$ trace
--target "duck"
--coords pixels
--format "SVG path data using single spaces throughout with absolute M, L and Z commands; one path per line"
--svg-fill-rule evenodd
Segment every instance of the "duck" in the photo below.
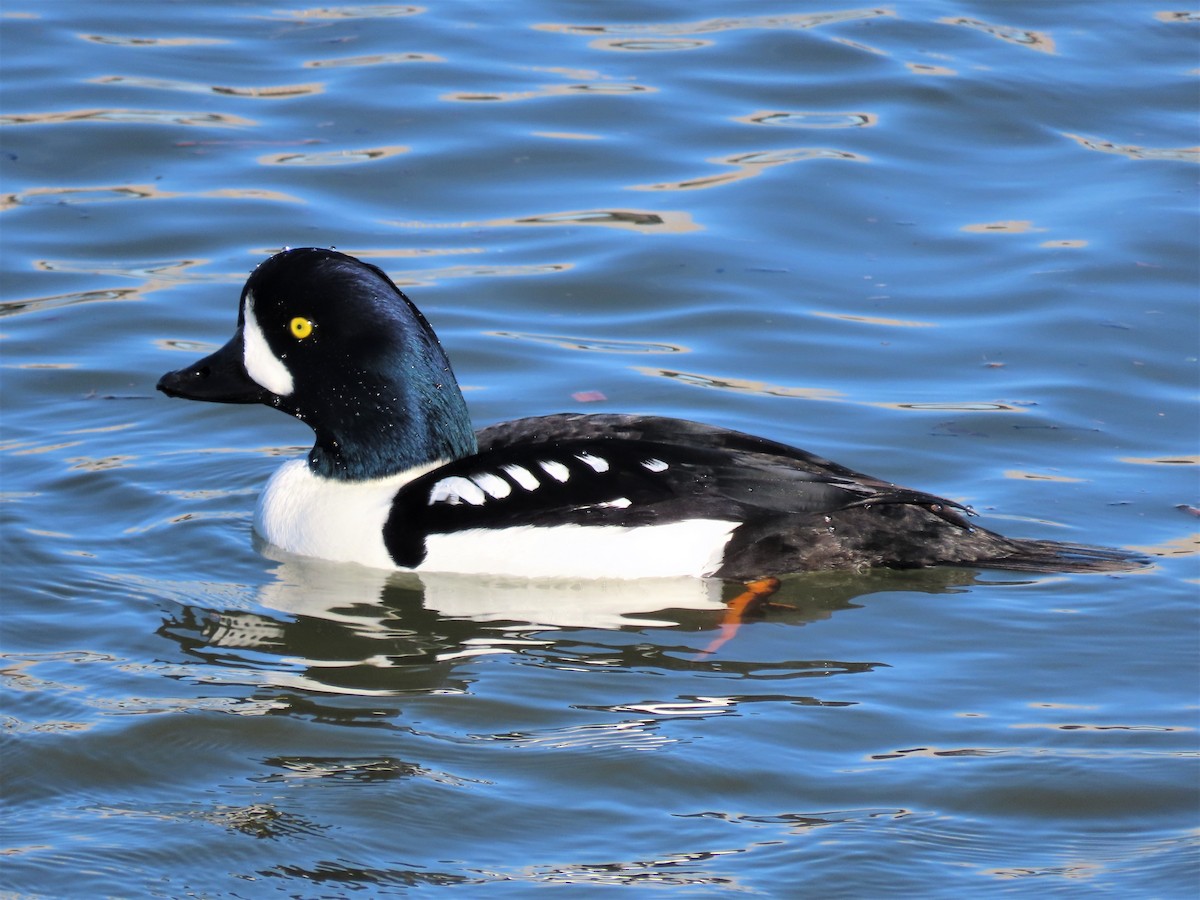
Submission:
M 315 441 L 308 455 L 283 462 L 259 496 L 253 527 L 266 542 L 294 555 L 392 570 L 533 578 L 606 579 L 693 577 L 749 582 L 814 571 L 951 566 L 1038 572 L 1113 572 L 1136 568 L 1143 563 L 1126 550 L 1004 536 L 972 523 L 973 511 L 962 503 L 885 481 L 792 446 L 719 426 L 654 415 L 568 412 L 518 419 L 475 429 L 448 356 L 425 316 L 379 267 L 334 249 L 286 248 L 257 265 L 241 292 L 236 331 L 230 340 L 205 358 L 162 376 L 156 388 L 170 397 L 231 404 L 261 404 L 288 414 L 312 428 Z

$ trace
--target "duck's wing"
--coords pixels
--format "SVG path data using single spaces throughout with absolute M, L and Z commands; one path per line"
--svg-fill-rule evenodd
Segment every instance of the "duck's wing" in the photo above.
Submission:
M 832 475 L 850 479 L 877 480 L 820 456 L 788 445 L 734 430 L 681 419 L 647 415 L 559 413 L 545 416 L 525 418 L 491 425 L 476 432 L 479 450 L 522 443 L 544 443 L 562 439 L 615 438 L 641 440 L 755 454 L 788 460 L 793 467 L 819 475 Z
M 713 468 L 711 490 L 715 494 L 743 506 L 785 513 L 829 512 L 836 509 L 877 504 L 913 504 L 929 508 L 954 524 L 967 527 L 955 510 L 973 516 L 973 511 L 958 503 L 927 493 L 913 490 L 864 474 L 799 448 L 725 428 L 674 418 L 634 415 L 565 413 L 510 421 L 482 429 L 476 434 L 481 453 L 505 446 L 554 443 L 565 440 L 629 441 L 665 447 L 682 457 L 685 475 L 688 459 Z
M 520 420 L 482 430 L 479 453 L 446 464 L 406 484 L 396 495 L 384 534 L 389 550 L 398 561 L 419 558 L 424 535 L 522 526 L 597 525 L 656 525 L 695 519 L 713 519 L 740 523 L 778 517 L 802 517 L 856 507 L 912 503 L 959 518 L 948 510 L 958 504 L 861 475 L 801 451 L 739 433 L 672 419 L 626 416 L 555 416 Z

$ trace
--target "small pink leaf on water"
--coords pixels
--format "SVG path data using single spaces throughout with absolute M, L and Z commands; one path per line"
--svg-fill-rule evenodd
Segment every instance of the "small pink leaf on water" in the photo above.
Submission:
M 590 402 L 604 401 L 608 398 L 602 392 L 593 390 L 591 391 L 583 391 L 572 393 L 571 397 L 574 401 L 583 403 Z

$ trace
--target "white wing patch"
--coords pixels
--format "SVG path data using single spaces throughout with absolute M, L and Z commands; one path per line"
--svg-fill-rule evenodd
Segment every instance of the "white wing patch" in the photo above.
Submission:
M 658 473 L 667 470 L 670 466 L 665 462 L 656 458 L 649 458 L 642 461 L 641 465 L 649 471 L 653 473 Z
M 511 487 L 506 480 L 492 473 L 478 473 L 470 476 L 471 481 L 477 485 L 490 497 L 494 499 L 501 499 L 508 496 L 511 492 Z
M 524 467 L 514 464 L 508 464 L 501 467 L 507 474 L 523 488 L 528 491 L 536 490 L 541 484 L 535 476 Z
M 460 476 L 450 476 L 436 482 L 430 491 L 428 503 L 431 505 L 435 503 L 444 502 L 454 505 L 465 503 L 476 506 L 481 506 L 486 502 L 487 496 L 484 489 L 474 481 L 468 478 Z
M 551 460 L 539 461 L 539 467 L 558 482 L 564 483 L 570 478 L 570 473 L 566 466 L 559 462 Z
M 281 397 L 290 395 L 294 388 L 292 376 L 285 365 L 272 351 L 254 313 L 253 295 L 248 293 L 245 301 L 243 332 L 243 361 L 246 371 L 250 378 L 267 390 Z
M 585 451 L 574 455 L 574 457 L 589 466 L 597 473 L 603 473 L 608 471 L 610 467 L 608 461 L 601 457 L 595 456 Z

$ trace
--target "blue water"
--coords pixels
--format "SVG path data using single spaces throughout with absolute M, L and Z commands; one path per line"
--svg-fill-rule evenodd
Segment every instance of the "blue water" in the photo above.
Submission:
M 592 897 L 617 884 L 664 896 L 1194 896 L 1200 888 L 1198 740 L 1198 223 L 1200 16 L 1137 3 L 925 2 L 875 8 L 776 2 L 280 5 L 10 0 L 0 15 L 0 326 L 4 742 L 0 890 L 15 897 L 317 897 L 425 895 L 525 897 L 547 884 Z M 574 584 L 400 576 L 285 557 L 250 534 L 255 497 L 271 470 L 308 446 L 304 426 L 266 410 L 173 402 L 153 391 L 156 380 L 228 339 L 245 273 L 283 245 L 333 246 L 383 265 L 439 330 L 479 424 L 569 409 L 663 413 L 722 424 L 803 446 L 861 470 L 970 503 L 1006 533 L 1139 548 L 1156 559 L 1152 571 L 1116 576 L 1025 576 L 965 569 L 788 578 L 767 618 L 724 631 L 720 614 L 738 586 L 698 582 Z

